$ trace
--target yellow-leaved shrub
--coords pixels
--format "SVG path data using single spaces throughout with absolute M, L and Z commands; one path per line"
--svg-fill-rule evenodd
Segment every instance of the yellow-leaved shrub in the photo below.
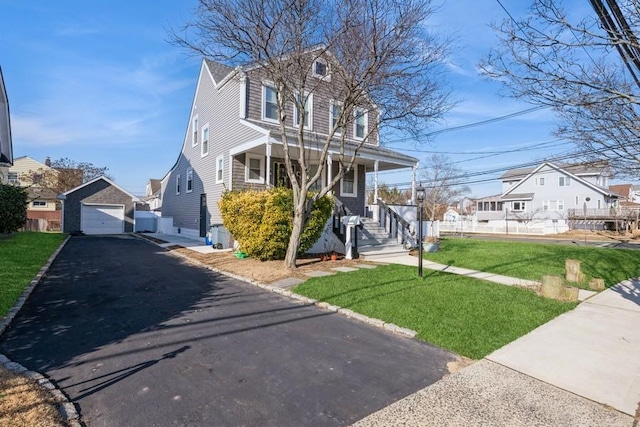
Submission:
M 240 244 L 240 249 L 249 255 L 261 260 L 284 259 L 292 229 L 293 219 L 293 193 L 291 189 L 277 187 L 265 190 L 254 190 L 228 191 L 223 194 L 219 204 L 224 226 Z M 315 202 L 302 234 L 299 254 L 304 253 L 318 240 L 333 209 L 333 199 L 329 196 L 324 196 Z

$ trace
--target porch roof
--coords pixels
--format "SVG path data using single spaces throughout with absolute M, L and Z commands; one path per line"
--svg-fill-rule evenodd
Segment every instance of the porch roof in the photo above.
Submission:
M 509 194 L 502 197 L 503 202 L 504 201 L 508 201 L 527 200 L 532 200 L 534 196 L 535 193 L 518 193 L 516 194 Z
M 357 163 L 366 166 L 367 171 L 373 171 L 376 159 L 378 163 L 378 170 L 382 171 L 412 167 L 418 163 L 418 159 L 384 147 L 370 144 L 364 144 L 358 148 L 356 143 L 349 141 L 345 141 L 345 156 L 351 156 L 357 148 Z M 229 151 L 231 155 L 237 155 L 243 153 L 266 154 L 266 145 L 271 145 L 271 157 L 284 157 L 283 145 L 281 139 L 281 132 L 265 129 L 265 135 L 235 147 Z M 316 137 L 312 136 L 308 139 L 307 150 L 310 162 L 319 159 L 321 151 L 324 147 L 324 141 L 322 137 Z M 293 159 L 298 158 L 298 144 L 292 135 L 288 135 L 290 153 Z M 331 143 L 329 151 L 335 160 L 340 151 L 340 142 L 336 140 Z

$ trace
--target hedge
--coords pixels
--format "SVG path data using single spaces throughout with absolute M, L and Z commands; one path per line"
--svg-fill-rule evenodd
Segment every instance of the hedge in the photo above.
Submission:
M 224 225 L 238 242 L 242 251 L 260 260 L 284 259 L 292 229 L 293 219 L 293 190 L 281 187 L 263 190 L 226 191 L 222 196 L 219 205 Z M 301 242 L 298 253 L 305 253 L 320 237 L 333 208 L 333 199 L 329 196 L 324 196 L 315 202 L 301 237 Z
M 23 188 L 11 185 L 0 184 L 0 233 L 10 233 L 16 231 L 25 225 L 28 200 L 27 191 Z

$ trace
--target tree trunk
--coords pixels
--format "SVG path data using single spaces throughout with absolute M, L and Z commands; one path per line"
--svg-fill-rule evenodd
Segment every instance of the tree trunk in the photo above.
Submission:
M 296 269 L 297 252 L 300 245 L 302 231 L 304 227 L 306 212 L 305 205 L 306 207 L 306 197 L 301 197 L 295 205 L 295 206 L 292 230 L 284 262 L 285 268 L 292 269 Z

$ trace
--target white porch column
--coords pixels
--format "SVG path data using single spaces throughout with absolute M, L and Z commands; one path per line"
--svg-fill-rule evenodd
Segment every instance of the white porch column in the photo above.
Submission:
M 411 198 L 412 204 L 417 204 L 416 199 L 416 178 L 417 170 L 419 166 L 419 162 L 416 162 L 415 166 L 412 167 L 412 183 Z
M 332 167 L 332 155 L 329 153 L 327 156 L 327 183 L 331 183 L 333 178 Z M 330 191 L 333 193 L 333 190 Z
M 374 166 L 374 197 L 373 204 L 377 204 L 378 196 L 378 181 L 379 161 L 375 159 Z
M 375 159 L 374 166 L 374 187 L 373 210 L 373 214 L 372 218 L 373 220 L 378 222 L 379 220 L 379 210 L 377 202 L 378 198 L 378 181 L 379 161 Z
M 270 178 L 271 174 L 271 163 L 272 145 L 270 141 L 269 140 L 266 144 L 266 152 L 265 183 L 267 188 L 270 188 L 271 186 Z

